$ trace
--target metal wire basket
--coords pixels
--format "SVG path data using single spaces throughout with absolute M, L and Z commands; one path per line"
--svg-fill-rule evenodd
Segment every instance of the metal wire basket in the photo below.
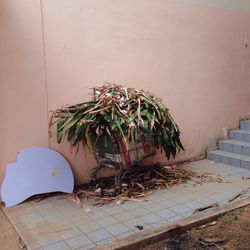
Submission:
M 156 153 L 156 148 L 154 147 L 153 138 L 150 137 L 144 140 L 139 143 L 133 142 L 129 142 L 127 146 L 125 146 L 123 140 L 120 138 L 118 138 L 114 141 L 108 140 L 107 137 L 100 137 L 96 143 L 95 150 L 95 154 L 98 162 L 104 166 L 113 168 L 118 169 L 125 170 L 132 166 L 137 164 L 144 159 Z

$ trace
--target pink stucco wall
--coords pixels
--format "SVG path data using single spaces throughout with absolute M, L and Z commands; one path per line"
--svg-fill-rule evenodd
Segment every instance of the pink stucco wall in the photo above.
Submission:
M 180 127 L 182 132 L 182 138 L 186 151 L 178 156 L 177 160 L 185 160 L 198 156 L 215 143 L 217 139 L 223 137 L 227 129 L 237 127 L 240 118 L 248 117 L 250 113 L 250 44 L 246 48 L 245 43 L 250 37 L 250 13 L 203 6 L 175 1 L 161 0 L 122 1 L 110 0 L 80 0 L 74 1 L 60 0 L 2 0 L 0 4 L 0 109 L 1 113 L 0 134 L 1 139 L 0 152 L 1 176 L 3 176 L 4 167 L 7 162 L 14 161 L 17 152 L 26 147 L 39 145 L 50 146 L 60 151 L 71 163 L 77 183 L 88 181 L 91 168 L 96 164 L 93 157 L 81 149 L 76 158 L 71 152 L 68 144 L 57 145 L 54 136 L 48 139 L 47 126 L 47 109 L 55 109 L 64 104 L 72 104 L 89 99 L 87 87 L 105 80 L 148 90 L 163 98 Z M 159 156 L 153 160 L 163 162 L 166 158 Z

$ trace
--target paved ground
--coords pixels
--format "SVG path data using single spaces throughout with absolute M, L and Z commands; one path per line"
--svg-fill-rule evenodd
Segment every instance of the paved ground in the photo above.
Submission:
M 227 203 L 227 199 L 243 189 L 250 186 L 250 180 L 242 180 L 242 176 L 246 177 L 250 177 L 250 171 L 248 170 L 219 163 L 215 163 L 207 160 L 203 160 L 188 164 L 189 168 L 198 173 L 202 173 L 207 172 L 212 173 L 214 177 L 219 177 L 224 181 L 229 181 L 232 183 L 214 183 L 212 182 L 201 185 L 196 185 L 192 182 L 175 186 L 165 190 L 158 191 L 148 197 L 148 202 L 127 202 L 121 205 L 115 204 L 111 204 L 100 207 L 90 207 L 90 213 L 88 205 L 81 208 L 63 196 L 57 196 L 51 197 L 39 202 L 33 201 L 27 202 L 12 208 L 4 209 L 7 215 L 30 249 L 42 249 L 46 250 L 67 249 L 90 249 L 139 232 L 137 225 L 143 226 L 143 231 L 164 224 L 170 223 L 191 215 L 194 209 L 217 201 L 220 205 Z M 249 191 L 245 197 L 250 195 Z

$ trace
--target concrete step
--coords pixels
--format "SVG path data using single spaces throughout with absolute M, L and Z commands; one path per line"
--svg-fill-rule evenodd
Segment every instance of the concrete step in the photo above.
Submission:
M 241 120 L 240 123 L 240 129 L 245 130 L 250 130 L 250 120 Z
M 248 142 L 241 141 L 235 140 L 222 140 L 218 142 L 219 149 L 225 151 L 250 156 L 250 143 Z
M 233 130 L 229 131 L 229 135 L 230 139 L 231 139 L 239 141 L 250 142 L 250 130 L 245 130 L 242 129 L 238 130 Z
M 226 164 L 232 165 L 237 167 L 241 167 L 250 170 L 250 156 L 229 152 L 220 150 L 217 150 L 213 151 L 208 151 L 207 154 L 207 158 L 214 161 L 220 162 Z

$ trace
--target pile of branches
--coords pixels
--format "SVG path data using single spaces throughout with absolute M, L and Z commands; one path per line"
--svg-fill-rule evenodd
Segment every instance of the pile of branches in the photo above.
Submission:
M 108 84 L 100 87 L 96 87 L 92 88 L 94 95 L 94 100 L 70 106 L 66 106 L 55 111 L 52 116 L 51 125 L 57 123 L 57 140 L 60 144 L 64 136 L 74 146 L 79 146 L 79 143 L 82 143 L 88 147 L 91 152 L 95 152 L 95 145 L 99 137 L 103 136 L 110 141 L 115 142 L 117 138 L 121 138 L 125 148 L 128 148 L 128 143 L 133 142 L 138 143 L 152 136 L 155 147 L 165 152 L 167 158 L 174 157 L 183 147 L 180 141 L 180 132 L 178 127 L 171 116 L 169 111 L 160 99 L 147 92 L 114 84 Z
M 145 197 L 149 195 L 154 191 L 161 189 L 170 187 L 177 184 L 185 183 L 192 178 L 193 172 L 187 170 L 183 168 L 174 166 L 170 167 L 158 167 L 154 166 L 149 168 L 145 167 L 136 167 L 132 168 L 124 173 L 120 180 L 120 189 L 117 194 L 117 177 L 109 177 L 101 178 L 98 183 L 98 186 L 94 187 L 92 185 L 86 184 L 80 186 L 75 189 L 73 196 L 71 196 L 71 199 L 79 202 L 84 199 L 93 200 L 97 202 L 92 205 L 100 205 L 116 201 L 122 202 L 127 201 L 140 201 L 145 200 Z

